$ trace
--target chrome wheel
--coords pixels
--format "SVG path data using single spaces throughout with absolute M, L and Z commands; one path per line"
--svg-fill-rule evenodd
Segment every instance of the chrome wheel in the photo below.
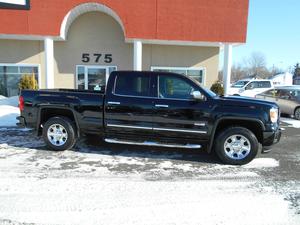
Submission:
M 53 124 L 48 128 L 47 135 L 48 139 L 52 145 L 56 146 L 60 146 L 64 145 L 67 141 L 68 139 L 68 134 L 66 130 L 62 125 L 58 124 Z
M 236 160 L 241 160 L 247 157 L 249 154 L 251 150 L 251 146 L 250 142 L 245 136 L 241 135 L 233 135 L 229 137 L 228 137 L 225 142 L 224 145 L 224 149 L 226 156 L 227 156 L 231 159 Z

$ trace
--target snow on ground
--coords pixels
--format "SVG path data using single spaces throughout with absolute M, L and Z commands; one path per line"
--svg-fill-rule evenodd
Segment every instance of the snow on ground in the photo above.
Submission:
M 17 121 L 16 117 L 20 115 L 20 112 L 18 106 L 18 96 L 7 98 L 3 96 L 0 96 L 0 127 L 9 127 L 16 126 Z
M 247 164 L 242 167 L 247 168 L 267 168 L 278 167 L 279 165 L 279 161 L 276 160 L 272 158 L 257 158 L 255 159 L 248 164 Z
M 274 168 L 279 166 L 279 162 L 271 158 L 256 159 L 247 166 L 238 167 L 211 163 L 200 163 L 195 159 L 190 161 L 180 160 L 180 153 L 149 153 L 142 153 L 144 151 L 130 152 L 125 149 L 117 154 L 106 148 L 94 152 L 92 148 L 81 142 L 75 151 L 54 152 L 45 150 L 43 142 L 32 135 L 27 135 L 32 131 L 24 130 L 16 131 L 12 129 L 2 130 L 0 137 L 0 224 L 81 224 L 100 224 L 111 225 L 120 224 L 147 225 L 176 224 L 180 225 L 189 224 L 221 224 L 244 225 L 251 224 L 294 225 L 299 224 L 299 215 L 294 213 L 284 195 L 279 194 L 265 184 L 260 171 L 270 173 Z M 7 133 L 16 132 L 14 136 Z M 26 138 L 21 140 L 21 136 Z
M 289 118 L 281 118 L 281 122 L 282 122 L 286 123 L 290 125 L 290 127 L 299 128 L 300 128 L 300 120 L 297 120 Z

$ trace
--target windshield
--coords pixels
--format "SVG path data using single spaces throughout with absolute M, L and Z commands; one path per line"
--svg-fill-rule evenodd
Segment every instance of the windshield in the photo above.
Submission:
M 235 83 L 230 87 L 238 88 L 241 88 L 245 86 L 249 81 L 239 81 Z

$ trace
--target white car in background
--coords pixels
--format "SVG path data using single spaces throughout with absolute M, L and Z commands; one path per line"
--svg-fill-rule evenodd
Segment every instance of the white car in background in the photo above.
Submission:
M 231 86 L 228 93 L 229 95 L 242 96 L 250 97 L 254 97 L 258 94 L 262 93 L 270 89 L 274 88 L 273 82 L 270 80 L 250 79 L 244 79 L 238 81 L 232 85 Z

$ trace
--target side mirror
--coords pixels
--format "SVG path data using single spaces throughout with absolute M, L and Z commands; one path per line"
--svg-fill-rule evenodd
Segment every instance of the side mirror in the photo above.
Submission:
M 192 95 L 195 100 L 199 100 L 204 101 L 206 100 L 206 98 L 203 94 L 202 95 L 200 91 L 194 91 L 193 90 Z

